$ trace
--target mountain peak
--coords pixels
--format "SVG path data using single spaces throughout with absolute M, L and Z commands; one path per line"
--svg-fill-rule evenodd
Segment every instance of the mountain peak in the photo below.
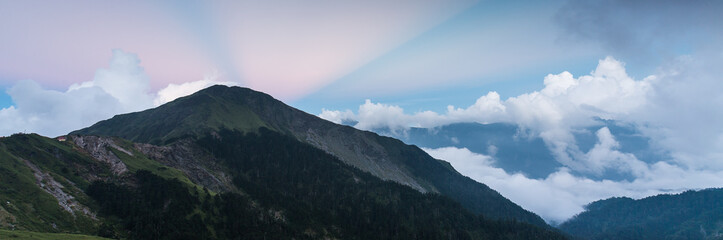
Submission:
M 415 146 L 407 145 L 396 139 L 380 136 L 374 133 L 332 123 L 289 106 L 264 93 L 241 87 L 231 87 L 216 85 L 178 99 L 156 108 L 134 113 L 119 115 L 86 128 L 70 133 L 72 135 L 92 135 L 120 137 L 131 141 L 156 145 L 169 145 L 181 139 L 198 139 L 227 130 L 245 133 L 259 133 L 261 128 L 268 129 L 319 149 L 335 157 L 344 163 L 369 173 L 381 179 L 392 181 L 405 185 L 423 193 L 431 192 L 448 196 L 476 214 L 482 214 L 493 219 L 514 219 L 542 226 L 546 225 L 540 217 L 523 209 L 488 187 L 458 173 L 445 162 L 433 158 Z
M 221 129 L 227 129 L 248 132 L 252 132 L 262 127 L 277 130 L 264 121 L 253 111 L 260 107 L 267 108 L 279 108 L 285 104 L 264 93 L 241 87 L 229 87 L 221 85 L 214 85 L 188 96 L 182 97 L 156 108 L 139 112 L 117 115 L 110 119 L 99 122 L 87 128 L 82 129 L 69 133 L 73 135 L 84 135 L 117 136 L 136 142 L 149 143 L 157 145 L 164 145 L 181 138 L 201 135 Z

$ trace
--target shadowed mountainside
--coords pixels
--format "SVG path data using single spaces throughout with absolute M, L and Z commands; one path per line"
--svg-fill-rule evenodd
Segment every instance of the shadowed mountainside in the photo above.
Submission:
M 384 180 L 391 180 L 413 188 L 423 193 L 428 192 L 440 193 L 457 201 L 473 212 L 495 219 L 513 219 L 541 226 L 547 226 L 540 217 L 520 207 L 486 186 L 458 173 L 447 162 L 436 160 L 417 147 L 405 144 L 398 140 L 347 126 L 335 124 L 291 107 L 266 94 L 241 87 L 212 86 L 186 97 L 180 98 L 157 108 L 135 113 L 119 115 L 86 128 L 72 132 L 71 135 L 84 135 L 117 136 L 131 141 L 159 145 L 168 145 L 180 139 L 197 139 L 207 133 L 216 133 L 223 129 L 250 133 L 255 133 L 261 128 L 266 128 L 309 144 L 338 158 L 345 163 L 360 169 Z

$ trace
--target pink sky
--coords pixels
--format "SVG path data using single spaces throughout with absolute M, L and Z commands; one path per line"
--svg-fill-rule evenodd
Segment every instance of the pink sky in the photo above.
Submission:
M 236 2 L 230 1 L 223 4 L 211 4 L 191 2 L 186 6 L 161 2 L 148 3 L 144 1 L 104 2 L 89 1 L 59 2 L 22 1 L 0 3 L 0 27 L 4 36 L 0 40 L 0 84 L 8 86 L 25 79 L 31 79 L 47 87 L 62 90 L 71 84 L 91 80 L 96 70 L 106 65 L 113 49 L 119 48 L 139 55 L 142 66 L 150 77 L 153 89 L 160 89 L 169 84 L 196 81 L 216 71 L 220 72 L 221 80 L 237 82 L 287 100 L 298 98 L 310 93 L 339 78 L 470 6 L 475 1 L 467 0 L 451 1 L 431 0 L 427 1 L 381 1 L 358 4 L 329 1 L 313 1 L 302 4 L 294 1 L 257 3 L 253 1 Z

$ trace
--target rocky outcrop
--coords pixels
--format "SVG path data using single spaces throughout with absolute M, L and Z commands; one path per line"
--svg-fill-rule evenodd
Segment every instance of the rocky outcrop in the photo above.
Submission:
M 89 136 L 69 136 L 73 143 L 86 151 L 95 159 L 105 163 L 109 164 L 111 171 L 116 175 L 120 175 L 128 171 L 127 166 L 114 154 L 108 149 L 109 147 L 125 153 L 132 156 L 133 153 L 117 145 L 112 138 L 107 137 Z
M 134 144 L 134 148 L 145 155 L 149 158 L 163 164 L 180 170 L 193 182 L 216 192 L 237 191 L 232 182 L 231 176 L 220 166 L 216 162 L 212 157 L 196 147 L 190 140 L 182 140 L 168 146 L 160 146 L 138 143 Z
M 63 191 L 66 187 L 57 181 L 49 174 L 43 171 L 29 161 L 23 160 L 26 165 L 31 169 L 36 180 L 36 184 L 42 189 L 58 200 L 58 204 L 66 211 L 74 215 L 79 212 L 93 219 L 96 219 L 96 215 L 86 206 L 76 201 L 75 197 Z M 74 185 L 69 187 L 75 187 Z
M 218 166 L 213 158 L 201 150 L 197 149 L 193 143 L 188 140 L 182 140 L 168 146 L 158 146 L 147 144 L 135 143 L 132 149 L 124 149 L 111 137 L 87 136 L 72 135 L 70 138 L 76 145 L 86 151 L 96 160 L 109 164 L 112 172 L 118 176 L 128 171 L 127 167 L 118 156 L 108 149 L 111 148 L 115 149 L 131 156 L 135 155 L 133 150 L 136 150 L 146 157 L 169 167 L 175 168 L 181 171 L 194 183 L 207 188 L 212 191 L 218 192 L 231 191 L 237 191 L 231 181 L 231 176 L 224 171 L 222 167 Z

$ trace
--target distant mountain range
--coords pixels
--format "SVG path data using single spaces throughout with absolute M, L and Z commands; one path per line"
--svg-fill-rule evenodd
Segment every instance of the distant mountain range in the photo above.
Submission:
M 434 148 L 449 147 L 466 148 L 473 152 L 490 156 L 495 159 L 495 166 L 501 168 L 510 173 L 520 172 L 531 178 L 544 178 L 564 165 L 555 160 L 542 138 L 528 134 L 517 125 L 505 123 L 482 124 L 478 123 L 456 123 L 433 128 L 411 128 L 405 131 L 392 131 L 388 129 L 377 129 L 373 131 L 383 135 L 398 138 L 406 143 L 425 148 Z M 594 132 L 603 127 L 607 127 L 615 137 L 620 144 L 620 151 L 633 154 L 640 160 L 650 163 L 665 159 L 666 153 L 651 146 L 650 139 L 643 136 L 632 126 L 628 126 L 612 121 L 598 119 L 600 125 L 588 127 L 585 131 L 578 132 L 574 134 L 577 143 L 581 151 L 588 152 L 597 142 Z M 577 173 L 591 179 L 599 180 L 603 179 L 616 180 L 634 180 L 630 174 L 608 171 L 601 175 L 583 175 L 586 173 Z
M 117 116 L 71 133 L 64 139 L 52 139 L 33 134 L 17 134 L 0 140 L 0 228 L 47 232 L 81 233 L 116 238 L 149 239 L 502 239 L 561 239 L 566 237 L 547 226 L 540 217 L 518 206 L 488 187 L 459 174 L 446 162 L 434 159 L 417 147 L 408 145 L 398 140 L 326 121 L 288 106 L 266 94 L 239 87 L 214 86 L 153 109 Z
M 559 226 L 562 230 L 582 239 L 723 239 L 723 188 L 691 191 L 673 195 L 659 195 L 638 200 L 622 197 L 597 201 L 588 205 L 585 212 L 579 214 Z

